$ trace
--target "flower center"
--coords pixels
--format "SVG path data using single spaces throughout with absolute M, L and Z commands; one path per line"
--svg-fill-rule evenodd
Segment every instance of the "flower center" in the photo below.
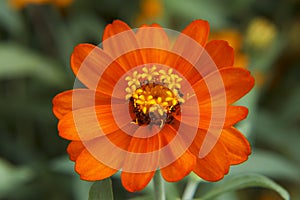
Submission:
M 166 72 L 165 70 L 159 70 L 158 72 L 156 66 L 149 69 L 145 67 L 142 69 L 143 73 L 139 73 L 135 70 L 132 74 L 132 76 L 128 76 L 124 79 L 128 81 L 128 87 L 124 90 L 126 90 L 127 94 L 125 98 L 129 100 L 129 105 L 130 113 L 134 123 L 140 125 L 157 125 L 161 127 L 166 123 L 172 123 L 174 115 L 178 114 L 179 109 L 181 103 L 184 103 L 183 95 L 180 92 L 180 81 L 182 80 L 178 75 L 174 74 L 172 69 L 170 69 Z

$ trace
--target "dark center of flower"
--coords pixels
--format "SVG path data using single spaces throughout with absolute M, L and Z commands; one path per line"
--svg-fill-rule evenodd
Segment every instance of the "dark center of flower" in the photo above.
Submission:
M 129 99 L 129 108 L 133 123 L 137 124 L 141 126 L 146 125 L 156 125 L 161 127 L 166 123 L 171 124 L 174 118 L 174 115 L 178 114 L 180 108 L 180 104 L 185 102 L 179 90 L 181 86 L 179 82 L 183 79 L 172 73 L 172 69 L 167 72 L 163 70 L 156 71 L 156 66 L 154 66 L 150 69 L 144 68 L 142 69 L 144 73 L 133 72 L 132 76 L 128 76 L 125 78 L 128 82 L 128 86 L 126 89 L 127 94 L 125 99 Z

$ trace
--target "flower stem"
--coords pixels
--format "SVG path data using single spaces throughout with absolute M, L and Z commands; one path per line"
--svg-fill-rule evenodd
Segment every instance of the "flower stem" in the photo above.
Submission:
M 157 170 L 155 174 L 153 179 L 154 187 L 155 199 L 158 200 L 165 200 L 166 198 L 165 199 L 164 183 L 162 179 L 161 174 L 159 170 Z
M 199 182 L 200 181 L 190 180 L 189 180 L 186 187 L 185 191 L 184 191 L 182 199 L 184 200 L 193 199 L 195 193 L 197 189 Z

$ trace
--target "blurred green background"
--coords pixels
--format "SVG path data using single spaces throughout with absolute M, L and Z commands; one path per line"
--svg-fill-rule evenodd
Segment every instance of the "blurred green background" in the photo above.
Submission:
M 180 31 L 194 19 L 207 19 L 211 26 L 212 38 L 227 39 L 236 50 L 237 63 L 241 66 L 249 69 L 256 78 L 256 85 L 253 91 L 240 101 L 240 104 L 248 106 L 250 110 L 249 117 L 237 126 L 247 135 L 252 145 L 253 152 L 248 161 L 241 165 L 232 167 L 228 176 L 248 172 L 255 172 L 268 176 L 288 190 L 293 200 L 300 199 L 300 63 L 300 0 L 209 0 L 133 0 L 129 1 L 119 0 L 41 0 L 30 4 L 23 0 L 0 0 L 0 199 L 32 200 L 37 199 L 62 200 L 69 199 L 79 200 L 87 199 L 91 183 L 80 180 L 67 156 L 66 149 L 68 142 L 58 136 L 56 119 L 52 113 L 52 98 L 58 93 L 73 87 L 74 78 L 69 65 L 69 59 L 75 45 L 82 43 L 100 44 L 104 27 L 115 19 L 121 19 L 134 28 L 144 23 L 158 22 L 164 27 Z M 274 191 L 258 188 L 251 188 L 223 195 L 218 199 L 241 200 L 272 200 L 281 199 Z M 114 175 L 113 182 L 115 199 L 141 198 L 144 194 L 148 200 L 149 187 L 138 193 L 128 193 L 122 188 L 118 175 Z M 189 178 L 166 186 L 168 200 L 182 194 Z M 195 196 L 205 192 L 213 184 L 201 182 Z

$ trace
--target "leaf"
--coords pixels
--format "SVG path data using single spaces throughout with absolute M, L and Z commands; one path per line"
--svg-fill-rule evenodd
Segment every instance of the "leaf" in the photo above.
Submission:
M 103 180 L 94 182 L 90 189 L 89 194 L 89 200 L 113 200 L 113 194 L 112 187 L 112 183 L 110 178 L 108 178 Z
M 0 78 L 14 78 L 28 76 L 33 76 L 47 83 L 57 85 L 61 85 L 65 82 L 65 77 L 63 73 L 60 69 L 63 69 L 63 66 L 57 67 L 59 64 L 53 60 L 46 57 L 22 46 L 14 43 L 0 43 Z
M 15 189 L 24 185 L 34 177 L 34 173 L 33 172 L 30 168 L 24 167 L 17 167 L 4 160 L 0 158 L 0 178 L 1 176 L 0 183 L 0 199 L 6 194 L 15 190 L 17 190 Z
M 299 167 L 289 159 L 277 153 L 276 153 L 269 151 L 265 151 L 256 149 L 250 156 L 248 161 L 242 164 L 237 166 L 233 166 L 231 170 L 231 174 L 239 174 L 247 172 L 250 173 L 256 173 L 266 175 L 266 176 L 278 179 L 283 179 L 287 181 L 289 181 L 300 182 L 300 178 L 299 180 L 300 174 Z
M 8 1 L 6 1 L 2 0 L 1 2 L 0 0 L 0 26 L 4 28 L 10 35 L 16 38 L 21 39 L 27 38 L 28 35 L 26 27 L 23 19 L 21 13 L 16 10 L 13 10 L 11 6 L 9 4 L 8 6 Z
M 240 189 L 251 187 L 261 187 L 273 190 L 277 192 L 284 200 L 288 200 L 291 198 L 290 197 L 287 191 L 279 185 L 270 179 L 264 176 L 256 174 L 246 174 L 242 175 L 239 175 L 233 178 L 226 180 L 220 181 L 217 185 L 217 186 L 207 193 L 201 198 L 198 200 L 206 200 L 213 199 L 227 192 L 234 191 Z
M 169 12 L 169 14 L 176 16 L 182 16 L 189 20 L 188 21 L 196 19 L 206 19 L 210 22 L 210 26 L 213 28 L 218 28 L 222 27 L 227 24 L 228 24 L 228 21 L 226 21 L 226 11 L 222 5 L 222 3 L 215 4 L 217 3 L 213 1 L 202 1 L 196 0 L 182 1 L 164 0 L 165 6 L 169 9 L 165 12 Z

